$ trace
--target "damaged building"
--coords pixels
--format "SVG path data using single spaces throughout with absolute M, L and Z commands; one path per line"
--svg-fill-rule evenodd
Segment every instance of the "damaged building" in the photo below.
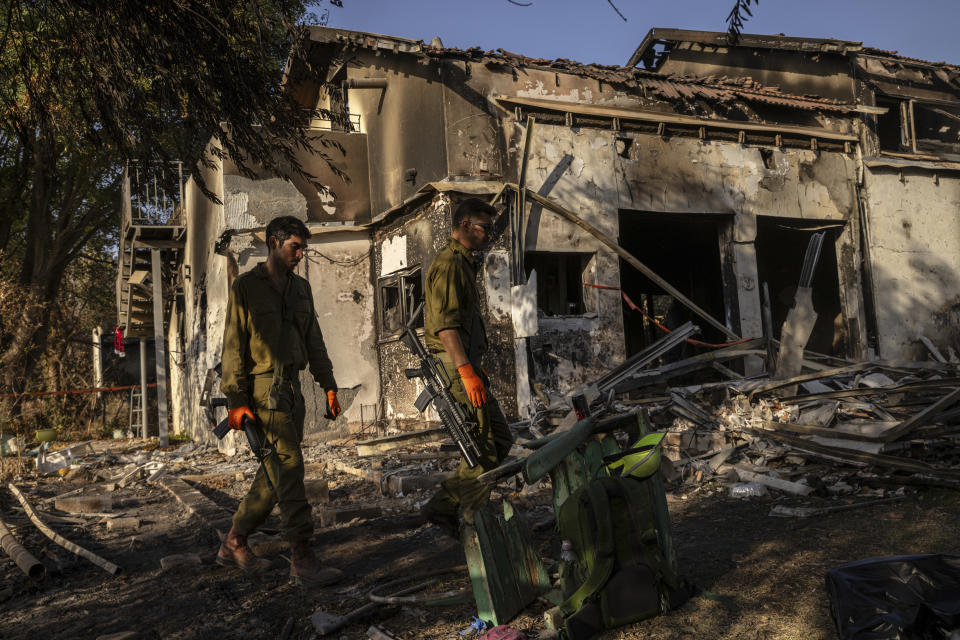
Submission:
M 304 166 L 331 192 L 270 176 L 246 179 L 228 159 L 203 170 L 206 183 L 223 203 L 213 203 L 187 180 L 175 220 L 149 221 L 125 211 L 118 297 L 120 322 L 131 336 L 165 334 L 170 388 L 172 430 L 208 439 L 199 400 L 208 371 L 218 365 L 230 279 L 265 258 L 264 226 L 277 215 L 297 215 L 313 234 L 299 272 L 311 282 L 319 321 L 337 375 L 344 412 L 332 428 L 323 419 L 323 394 L 312 384 L 303 384 L 308 410 L 307 431 L 423 423 L 412 403 L 421 389 L 402 372 L 415 361 L 396 335 L 421 298 L 425 271 L 449 237 L 451 210 L 466 197 L 486 197 L 502 210 L 480 277 L 491 347 L 484 363 L 507 416 L 528 417 L 539 399 L 566 394 L 624 362 L 663 335 L 648 315 L 671 329 L 693 319 L 707 346 L 764 336 L 764 297 L 768 298 L 774 338 L 793 304 L 810 237 L 824 232 L 820 255 L 809 274 L 817 320 L 807 346 L 811 351 L 857 359 L 926 357 L 920 336 L 946 347 L 960 338 L 960 67 L 916 60 L 843 40 L 747 35 L 733 48 L 722 33 L 652 29 L 624 67 L 527 58 L 507 51 L 457 50 L 388 36 L 317 27 L 310 29 L 310 64 L 287 69 L 286 86 L 306 107 L 328 110 L 331 120 L 312 122 L 335 166 L 350 178 L 345 183 L 322 158 L 303 153 Z M 746 358 L 740 374 L 759 372 L 760 358 Z

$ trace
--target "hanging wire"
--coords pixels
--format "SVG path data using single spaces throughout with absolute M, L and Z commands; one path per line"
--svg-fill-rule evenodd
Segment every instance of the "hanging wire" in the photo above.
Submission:
M 310 258 L 311 255 L 319 256 L 331 264 L 346 266 L 355 266 L 367 260 L 371 254 L 371 250 L 369 250 L 364 254 L 356 258 L 347 260 L 339 260 L 330 257 L 313 248 L 309 248 L 304 251 L 305 258 L 310 262 L 317 264 L 323 264 L 318 261 Z

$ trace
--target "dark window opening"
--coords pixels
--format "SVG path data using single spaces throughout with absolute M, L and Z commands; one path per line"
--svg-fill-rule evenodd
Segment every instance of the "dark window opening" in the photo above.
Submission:
M 904 127 L 905 120 L 904 115 L 904 101 L 896 99 L 878 96 L 876 102 L 878 107 L 887 107 L 887 112 L 877 116 L 877 133 L 881 150 L 898 152 L 908 150 L 908 133 Z
M 392 278 L 386 281 L 381 281 L 380 288 L 381 314 L 380 313 L 381 325 L 381 334 L 385 337 L 395 333 L 399 330 L 402 323 L 402 317 L 401 313 L 402 309 L 399 282 L 397 278 Z
M 391 338 L 401 330 L 422 300 L 423 296 L 420 266 L 381 279 L 378 286 L 380 306 L 380 334 L 381 340 Z M 422 312 L 414 326 L 418 328 L 423 328 L 423 315 Z
M 809 240 L 814 231 L 806 227 L 808 222 L 759 215 L 757 225 L 757 265 L 760 284 L 766 282 L 769 290 L 774 338 L 780 339 L 783 323 L 793 305 Z M 812 300 L 817 319 L 806 347 L 810 351 L 832 355 L 844 355 L 847 349 L 841 308 L 835 242 L 841 228 L 828 229 L 822 244 L 820 256 L 814 268 L 812 283 Z
M 546 316 L 570 316 L 583 315 L 585 311 L 583 291 L 583 273 L 592 254 L 544 252 L 527 252 L 524 261 L 527 277 L 535 270 L 537 274 L 537 291 L 538 311 Z
M 918 151 L 944 156 L 960 156 L 960 108 L 935 105 L 914 103 L 914 120 L 916 135 L 916 145 Z
M 760 148 L 760 154 L 764 164 L 765 168 L 771 170 L 776 169 L 776 164 L 773 155 L 773 150 L 766 148 Z
M 720 226 L 725 220 L 724 216 L 707 214 L 666 214 L 624 210 L 619 217 L 619 244 L 704 310 L 722 323 L 726 319 L 720 253 Z M 671 330 L 691 320 L 702 329 L 699 339 L 714 343 L 727 342 L 726 336 L 710 326 L 628 263 L 620 259 L 620 287 L 632 303 Z M 628 357 L 637 353 L 667 334 L 623 301 L 625 343 Z M 686 343 L 665 357 L 666 362 L 695 354 L 692 346 Z

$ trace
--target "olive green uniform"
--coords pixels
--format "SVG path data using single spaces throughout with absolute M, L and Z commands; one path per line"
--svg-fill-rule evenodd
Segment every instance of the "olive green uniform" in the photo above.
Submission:
M 471 470 L 463 460 L 455 474 L 446 480 L 427 506 L 428 510 L 437 514 L 455 516 L 459 505 L 469 522 L 473 511 L 483 506 L 489 499 L 490 490 L 476 479 L 483 473 L 496 467 L 506 456 L 512 443 L 512 437 L 503 413 L 489 387 L 489 380 L 480 366 L 480 360 L 487 348 L 486 332 L 480 314 L 480 300 L 477 288 L 477 264 L 470 250 L 452 237 L 446 247 L 440 251 L 429 268 L 425 283 L 425 347 L 440 359 L 451 381 L 451 393 L 477 424 L 474 435 L 481 453 L 479 465 Z M 475 371 L 483 379 L 487 400 L 481 408 L 475 408 L 469 401 L 458 372 L 438 337 L 438 331 L 456 329 Z
M 308 364 L 315 381 L 326 390 L 336 389 L 332 368 L 316 317 L 310 285 L 304 278 L 289 273 L 282 293 L 273 286 L 265 265 L 261 263 L 235 280 L 229 296 L 224 330 L 221 390 L 227 397 L 229 409 L 248 405 L 257 416 L 261 440 L 269 451 L 250 488 L 233 518 L 233 525 L 239 534 L 248 535 L 264 522 L 275 505 L 279 504 L 285 538 L 292 542 L 310 539 L 313 532 L 311 509 L 306 499 L 304 485 L 304 467 L 301 448 L 305 410 L 299 382 L 299 373 Z

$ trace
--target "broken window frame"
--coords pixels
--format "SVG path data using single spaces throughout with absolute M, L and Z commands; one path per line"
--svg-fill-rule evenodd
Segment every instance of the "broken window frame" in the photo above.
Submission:
M 593 280 L 592 275 L 595 270 L 596 252 L 591 252 L 526 251 L 524 257 L 524 264 L 528 278 L 532 271 L 536 271 L 538 283 L 537 304 L 537 313 L 540 318 L 581 318 L 595 315 L 595 302 L 584 290 L 583 282 L 589 282 Z M 565 260 L 569 262 L 576 258 L 580 261 L 579 277 L 576 279 L 578 286 L 572 287 L 578 292 L 579 300 L 574 303 L 578 305 L 575 313 L 548 313 L 543 305 L 544 297 L 541 293 L 547 284 L 545 280 L 548 270 L 541 264 L 542 260 L 550 257 L 554 257 L 561 261 Z M 567 274 L 565 285 L 569 285 L 574 280 Z M 569 295 L 565 295 L 566 303 L 570 304 Z M 569 265 L 564 265 L 564 274 Z
M 958 139 L 956 153 L 945 152 L 941 149 L 935 149 L 925 148 L 924 141 L 929 138 L 919 138 L 917 132 L 917 113 L 920 109 L 932 111 L 947 111 L 946 115 L 960 121 L 960 103 L 927 99 L 919 100 L 914 98 L 876 93 L 875 101 L 878 105 L 882 102 L 890 104 L 892 109 L 894 105 L 899 105 L 900 111 L 900 129 L 901 139 L 898 149 L 892 149 L 885 147 L 881 141 L 880 126 L 882 116 L 877 116 L 877 129 L 876 133 L 879 150 L 881 154 L 894 155 L 911 154 L 936 156 L 947 160 L 960 161 L 960 139 Z
M 410 315 L 416 308 L 423 296 L 422 270 L 419 264 L 406 269 L 394 272 L 377 280 L 377 323 L 379 334 L 379 341 L 384 342 L 399 339 L 399 332 L 407 321 Z M 397 306 L 399 310 L 398 322 L 397 326 L 387 325 L 385 316 L 386 306 L 385 289 L 395 288 L 397 292 Z M 423 316 L 422 312 L 415 325 L 415 329 L 422 330 L 423 326 Z

